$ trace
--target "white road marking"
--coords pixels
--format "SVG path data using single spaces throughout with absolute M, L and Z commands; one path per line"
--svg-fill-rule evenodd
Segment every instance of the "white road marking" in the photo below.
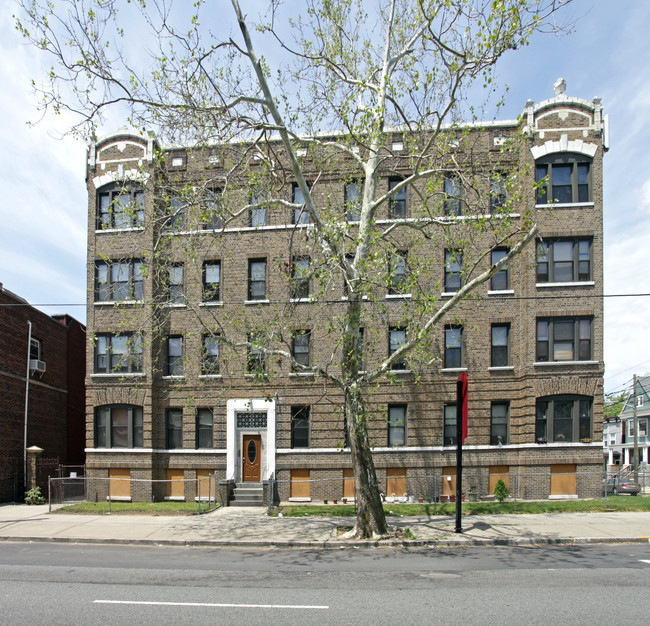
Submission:
M 645 563 L 650 564 L 650 560 L 646 560 L 640 559 L 639 561 L 643 563 Z
M 294 609 L 304 609 L 327 610 L 330 606 L 308 605 L 285 605 L 245 604 L 223 603 L 203 603 L 179 602 L 134 601 L 106 600 L 94 600 L 93 603 L 106 604 L 139 605 L 164 606 L 208 607 L 215 608 L 251 608 Z

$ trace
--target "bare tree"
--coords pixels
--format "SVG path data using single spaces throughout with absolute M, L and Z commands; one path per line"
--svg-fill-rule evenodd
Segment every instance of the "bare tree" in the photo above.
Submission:
M 294 288 L 311 279 L 311 298 L 316 304 L 330 292 L 334 281 L 345 285 L 345 298 L 333 316 L 327 305 L 311 309 L 330 319 L 322 331 L 336 338 L 334 349 L 317 363 L 299 362 L 290 348 L 285 322 L 296 312 L 287 301 L 244 341 L 216 315 L 210 325 L 229 346 L 287 360 L 295 370 L 319 376 L 340 389 L 356 483 L 357 521 L 353 535 L 362 538 L 387 533 L 368 430 L 367 394 L 378 381 L 394 378 L 394 371 L 408 356 L 410 369 L 432 365 L 433 332 L 480 285 L 509 263 L 537 233 L 520 205 L 527 174 L 521 175 L 517 132 L 513 131 L 502 151 L 487 157 L 478 147 L 481 127 L 466 99 L 470 87 L 492 90 L 494 66 L 506 52 L 525 46 L 534 32 L 553 27 L 556 13 L 570 0 L 308 0 L 297 18 L 285 18 L 289 8 L 274 0 L 266 16 L 254 21 L 237 0 L 232 0 L 235 22 L 232 33 L 224 34 L 224 20 L 212 3 L 197 1 L 193 13 L 166 0 L 139 1 L 126 4 L 113 0 L 20 0 L 22 11 L 16 22 L 24 37 L 53 58 L 53 72 L 36 88 L 43 108 L 77 113 L 79 122 L 71 131 L 90 135 L 114 108 L 138 129 L 154 129 L 162 140 L 188 142 L 197 147 L 222 146 L 220 181 L 194 179 L 181 192 L 184 207 L 193 207 L 205 218 L 205 206 L 216 212 L 215 233 L 253 210 L 271 206 L 285 208 L 298 226 L 288 242 L 287 279 Z M 371 337 L 360 338 L 364 321 L 375 315 L 404 329 L 387 357 L 368 359 Z M 445 299 L 432 287 L 430 250 L 451 249 L 448 264 L 462 279 Z M 327 185 L 334 172 L 350 189 L 344 212 L 328 195 Z M 390 304 L 374 302 L 373 294 L 379 287 L 412 296 Z M 489 177 L 493 170 L 507 171 L 497 204 Z M 494 266 L 487 260 L 495 245 L 509 250 Z M 163 256 L 173 243 L 162 236 L 156 254 Z M 291 182 L 297 191 L 289 201 L 281 191 Z M 409 215 L 401 211 L 400 201 L 409 192 Z M 242 195 L 241 188 L 259 188 L 253 199 Z M 307 251 L 313 263 L 300 265 L 300 253 Z M 179 193 L 178 181 L 171 179 L 169 193 Z M 146 54 L 141 38 L 146 27 L 148 33 Z M 206 192 L 218 196 L 206 203 Z M 251 161 L 261 164 L 252 172 Z

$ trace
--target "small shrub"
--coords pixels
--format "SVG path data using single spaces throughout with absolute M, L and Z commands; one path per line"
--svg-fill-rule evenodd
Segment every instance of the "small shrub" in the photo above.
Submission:
M 494 493 L 495 499 L 502 503 L 510 495 L 507 487 L 505 483 L 501 478 L 495 484 Z
M 39 487 L 34 487 L 26 492 L 25 497 L 25 503 L 29 505 L 42 504 L 44 503 L 44 499 L 42 495 L 41 491 Z

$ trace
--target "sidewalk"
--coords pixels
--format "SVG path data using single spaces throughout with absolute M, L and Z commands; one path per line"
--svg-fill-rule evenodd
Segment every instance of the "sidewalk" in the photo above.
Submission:
M 223 508 L 201 516 L 79 515 L 49 513 L 47 505 L 28 506 L 21 505 L 0 505 L 0 541 L 37 541 L 231 547 L 318 547 L 341 548 L 408 546 L 519 545 L 642 542 L 650 542 L 650 513 L 579 513 L 463 516 L 463 534 L 454 533 L 455 518 L 451 516 L 419 517 L 388 517 L 389 525 L 410 529 L 416 539 L 372 542 L 338 540 L 339 528 L 352 526 L 354 518 L 332 517 L 268 517 L 264 508 Z

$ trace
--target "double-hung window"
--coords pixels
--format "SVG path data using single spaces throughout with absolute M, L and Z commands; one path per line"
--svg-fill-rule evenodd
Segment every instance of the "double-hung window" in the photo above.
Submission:
M 538 398 L 536 404 L 535 438 L 538 443 L 549 442 L 574 442 L 584 439 L 591 439 L 593 430 L 592 407 L 593 400 L 591 397 L 574 395 L 558 395 Z
M 266 272 L 267 264 L 266 259 L 249 259 L 248 290 L 248 300 L 263 300 L 267 298 L 266 289 Z
M 102 188 L 97 195 L 97 212 L 96 229 L 121 229 L 136 228 L 144 226 L 144 191 L 139 187 L 127 184 L 115 184 Z
M 99 448 L 143 448 L 143 407 L 131 405 L 106 405 L 95 408 L 94 423 L 94 447 Z
M 451 216 L 458 216 L 462 215 L 462 193 L 461 180 L 459 176 L 455 174 L 447 174 L 444 178 L 443 186 L 444 192 L 444 214 Z
M 185 226 L 186 218 L 186 204 L 185 199 L 178 194 L 172 194 L 169 199 L 169 217 L 167 225 L 168 229 L 173 230 L 180 230 Z
M 166 445 L 167 449 L 178 449 L 183 448 L 182 431 L 182 409 L 166 409 Z
M 174 304 L 179 304 L 184 303 L 184 265 L 179 263 L 180 264 L 174 264 L 169 267 L 168 274 L 167 297 L 167 302 Z
M 299 330 L 294 333 L 292 339 L 292 357 L 297 364 L 308 367 L 310 363 L 310 346 L 311 332 L 308 330 Z M 300 371 L 300 368 L 296 368 L 297 371 Z
M 592 360 L 592 318 L 537 318 L 537 343 L 536 358 L 537 362 L 587 361 Z
M 510 324 L 493 324 L 491 327 L 491 367 L 504 367 L 510 365 L 509 358 L 509 338 Z
M 201 375 L 215 375 L 220 373 L 220 346 L 219 335 L 207 334 L 203 336 L 202 356 L 201 365 Z
M 463 285 L 461 269 L 462 267 L 462 252 L 459 250 L 445 250 L 444 283 L 444 288 L 445 292 L 449 293 L 458 291 Z
M 462 351 L 463 328 L 459 326 L 446 326 L 444 331 L 445 347 L 444 351 L 443 368 L 461 368 L 463 365 L 463 349 Z
M 582 155 L 569 153 L 559 153 L 540 158 L 536 162 L 537 204 L 572 203 L 583 203 L 591 201 L 591 160 Z
M 507 265 L 494 274 L 491 279 L 490 290 L 495 291 L 504 291 L 509 289 L 509 269 Z M 508 248 L 496 248 L 491 251 L 491 265 L 494 266 L 508 254 Z
M 251 194 L 250 199 L 250 204 L 253 205 L 250 210 L 249 219 L 249 223 L 251 227 L 262 227 L 267 225 L 267 194 L 263 191 L 256 191 Z
M 490 186 L 490 214 L 499 213 L 506 206 L 507 198 L 507 192 L 506 175 L 502 172 L 494 172 L 491 177 Z
M 209 449 L 214 447 L 213 440 L 213 413 L 212 409 L 206 408 L 198 408 L 196 414 L 195 432 L 196 434 L 196 448 L 201 449 Z
M 302 206 L 294 208 L 293 213 L 293 224 L 307 224 L 310 222 L 309 213 L 306 209 L 305 204 L 305 199 L 302 191 L 297 183 L 294 183 L 292 187 L 292 202 Z
M 573 282 L 583 282 L 592 280 L 592 240 L 588 238 L 562 238 L 560 239 L 551 239 L 537 242 L 537 274 L 536 279 L 538 283 Z
M 406 420 L 407 406 L 402 404 L 388 405 L 388 447 L 399 446 L 404 446 L 406 443 Z
M 169 336 L 166 340 L 166 352 L 165 375 L 170 376 L 183 376 L 183 336 Z
M 397 251 L 389 258 L 389 294 L 394 295 L 406 293 L 408 291 L 407 282 L 407 251 Z
M 491 407 L 490 438 L 490 445 L 508 444 L 508 439 L 509 407 L 509 402 L 492 402 Z
M 309 298 L 310 292 L 310 259 L 307 257 L 294 257 L 292 264 L 291 289 L 291 299 L 304 299 Z
M 100 302 L 137 300 L 143 300 L 143 263 L 137 259 L 127 261 L 96 261 L 95 266 L 95 301 Z
M 393 354 L 406 343 L 406 328 L 401 327 L 389 328 L 389 356 Z M 391 370 L 403 370 L 407 369 L 406 361 L 404 357 L 400 357 L 393 362 L 391 366 Z
M 310 408 L 309 406 L 291 406 L 291 448 L 309 448 L 309 430 Z
M 202 229 L 207 230 L 215 230 L 223 228 L 224 221 L 223 217 L 224 211 L 223 207 L 222 194 L 221 190 L 217 189 L 206 190 L 201 218 Z
M 261 347 L 263 341 L 263 337 L 255 333 L 249 333 L 247 339 L 249 343 L 247 356 L 246 369 L 247 374 L 255 375 L 259 376 L 264 374 L 266 370 L 266 359 L 265 354 Z
M 443 446 L 452 446 L 457 444 L 457 422 L 456 403 L 446 403 L 443 408 Z
M 219 302 L 221 299 L 221 262 L 217 260 L 215 261 L 206 261 L 203 265 L 203 302 Z
M 345 184 L 344 192 L 345 208 L 345 214 L 347 221 L 359 221 L 363 194 L 363 188 L 361 182 L 352 182 Z
M 117 334 L 109 333 L 101 333 L 96 335 L 94 353 L 94 372 L 107 374 L 112 373 L 135 373 L 142 372 L 142 340 L 141 335 L 132 333 Z
M 403 187 L 395 192 L 389 199 L 388 211 L 390 219 L 405 219 L 407 216 L 407 191 L 406 187 Z M 391 178 L 388 182 L 389 191 L 391 191 L 402 181 L 399 179 Z

